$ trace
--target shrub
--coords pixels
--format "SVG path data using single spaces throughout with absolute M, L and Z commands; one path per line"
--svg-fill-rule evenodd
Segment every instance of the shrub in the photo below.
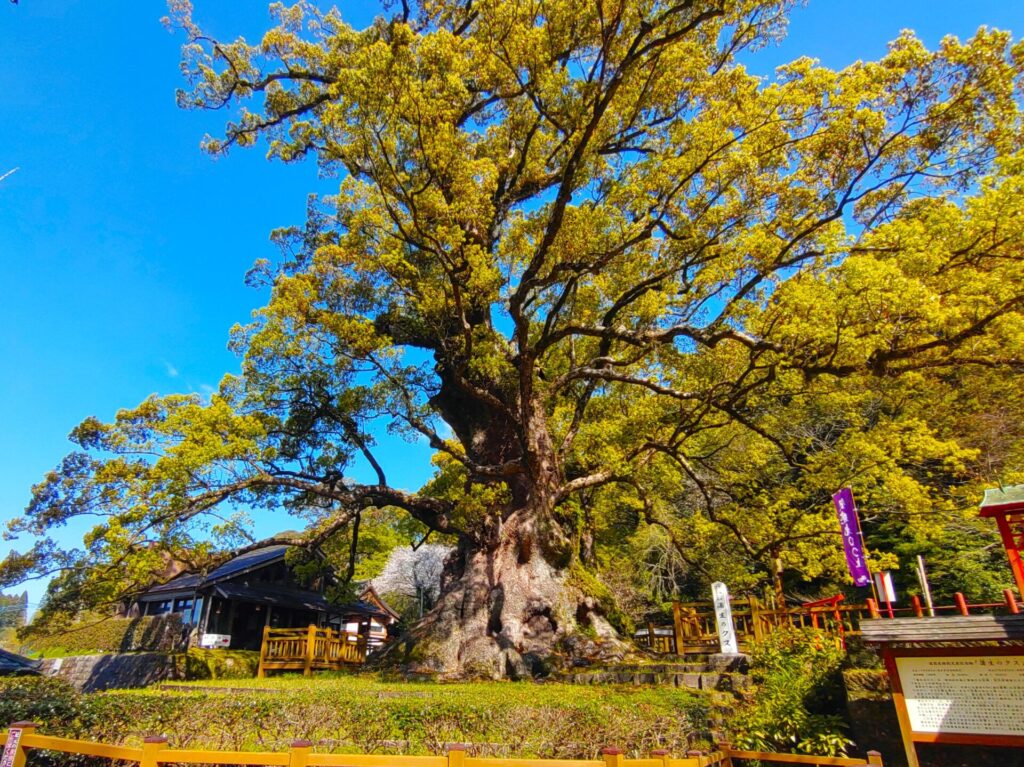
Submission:
M 259 665 L 259 652 L 243 650 L 211 649 L 190 648 L 182 657 L 184 662 L 184 678 L 191 680 L 216 679 L 238 679 L 256 677 Z
M 816 629 L 784 629 L 774 632 L 754 646 L 751 656 L 751 668 L 755 689 L 752 703 L 740 712 L 734 723 L 734 740 L 741 748 L 753 750 L 786 751 L 831 756 L 844 755 L 852 742 L 843 734 L 846 726 L 845 720 L 834 712 L 843 710 L 843 690 L 840 669 L 845 656 L 833 637 Z
M 150 616 L 131 619 L 105 616 L 86 616 L 58 632 L 49 632 L 43 627 L 31 626 L 24 630 L 21 635 L 26 647 L 45 656 L 142 651 L 174 652 L 181 649 L 185 636 L 181 615 L 171 613 L 159 616 Z
M 65 681 L 54 678 L 28 676 L 24 677 L 0 677 L 0 721 L 5 725 L 17 721 L 30 721 L 47 724 L 49 731 L 69 735 L 79 735 L 92 724 L 92 719 L 80 693 Z

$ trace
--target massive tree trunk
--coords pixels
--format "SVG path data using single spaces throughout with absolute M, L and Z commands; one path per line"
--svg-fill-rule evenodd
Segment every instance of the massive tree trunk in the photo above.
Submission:
M 388 663 L 398 662 L 413 671 L 425 671 L 454 677 L 519 678 L 542 675 L 555 666 L 590 659 L 608 660 L 622 657 L 629 650 L 603 614 L 598 600 L 586 590 L 572 542 L 556 519 L 556 498 L 563 479 L 540 406 L 531 401 L 524 408 L 520 396 L 512 407 L 522 415 L 518 422 L 470 397 L 443 374 L 441 388 L 430 402 L 443 416 L 475 463 L 493 465 L 516 463 L 519 468 L 501 479 L 510 492 L 507 506 L 493 509 L 485 523 L 461 534 L 459 545 L 446 564 L 441 596 L 435 606 L 386 657 Z M 439 363 L 439 372 L 451 369 Z M 489 482 L 478 476 L 470 481 Z
M 544 675 L 558 666 L 597 660 L 619 660 L 628 650 L 602 612 L 598 601 L 571 575 L 571 567 L 560 568 L 550 561 L 538 539 L 537 518 L 527 509 L 521 509 L 507 517 L 489 541 L 483 545 L 464 538 L 447 563 L 440 597 L 434 608 L 410 631 L 409 636 L 388 654 L 388 662 L 403 664 L 409 671 L 437 673 L 449 677 L 521 678 Z

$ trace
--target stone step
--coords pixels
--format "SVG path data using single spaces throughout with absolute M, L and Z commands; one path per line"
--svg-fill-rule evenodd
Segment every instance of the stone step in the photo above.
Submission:
M 641 671 L 605 670 L 603 671 L 581 672 L 564 675 L 557 680 L 580 685 L 616 684 L 671 686 L 696 690 L 738 693 L 748 690 L 750 686 L 750 680 L 747 675 L 740 673 L 704 670 L 673 673 Z

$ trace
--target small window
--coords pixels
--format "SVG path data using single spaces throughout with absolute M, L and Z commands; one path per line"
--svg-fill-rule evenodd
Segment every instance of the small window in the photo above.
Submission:
M 173 613 L 191 613 L 193 605 L 193 600 L 190 598 L 179 598 L 174 601 Z

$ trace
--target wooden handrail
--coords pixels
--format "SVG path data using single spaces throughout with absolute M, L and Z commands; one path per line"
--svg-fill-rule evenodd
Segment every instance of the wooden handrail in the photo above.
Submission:
M 360 635 L 345 631 L 336 631 L 330 628 L 321 628 L 311 625 L 306 628 L 285 629 L 265 627 L 260 653 L 260 661 L 257 677 L 262 678 L 267 670 L 301 670 L 309 676 L 314 670 L 339 669 L 346 664 L 360 664 L 365 662 L 366 643 Z
M 898 607 L 886 605 L 884 611 L 870 598 L 863 604 L 820 604 L 772 609 L 763 608 L 755 598 L 732 600 L 732 616 L 740 645 L 761 639 L 781 627 L 825 629 L 837 635 L 837 642 L 843 648 L 847 637 L 859 635 L 861 620 L 895 617 L 927 617 L 917 601 L 911 600 L 910 605 Z M 719 645 L 713 605 L 709 602 L 674 602 L 672 624 L 659 626 L 650 623 L 633 636 L 634 643 L 658 653 L 680 655 L 713 651 Z M 955 604 L 934 606 L 934 612 L 939 615 L 950 613 L 965 615 L 980 612 L 994 612 L 1019 613 L 1020 609 L 1012 592 L 1005 592 L 1001 602 L 969 604 L 961 593 L 956 595 Z
M 0 745 L 5 747 L 14 729 L 21 729 L 21 735 L 13 761 L 14 767 L 24 767 L 28 749 L 38 749 L 139 763 L 140 767 L 157 767 L 164 764 L 210 764 L 251 765 L 264 767 L 716 767 L 733 767 L 735 760 L 758 760 L 777 763 L 834 767 L 882 767 L 882 759 L 878 752 L 869 751 L 866 759 L 737 750 L 724 743 L 708 755 L 690 750 L 685 757 L 674 758 L 667 751 L 654 751 L 649 758 L 626 758 L 618 748 L 603 748 L 601 759 L 474 758 L 466 756 L 464 744 L 449 744 L 447 756 L 404 756 L 398 755 L 313 753 L 310 741 L 295 741 L 287 752 L 255 752 L 168 748 L 165 737 L 146 738 L 142 748 L 47 736 L 36 733 L 37 724 L 17 723 L 0 736 Z

